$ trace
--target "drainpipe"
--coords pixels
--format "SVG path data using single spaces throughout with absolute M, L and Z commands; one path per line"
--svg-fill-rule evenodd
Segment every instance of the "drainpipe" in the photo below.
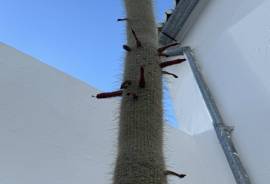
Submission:
M 217 135 L 219 141 L 222 147 L 235 179 L 237 184 L 251 184 L 249 177 L 240 159 L 240 157 L 237 151 L 231 138 L 231 134 L 233 130 L 233 128 L 225 124 L 221 115 L 214 100 L 208 87 L 195 61 L 192 51 L 190 47 L 183 47 L 181 48 L 176 48 L 166 53 L 171 56 L 174 56 L 184 54 L 187 59 L 199 88 L 202 95 L 205 103 L 212 119 L 214 128 Z

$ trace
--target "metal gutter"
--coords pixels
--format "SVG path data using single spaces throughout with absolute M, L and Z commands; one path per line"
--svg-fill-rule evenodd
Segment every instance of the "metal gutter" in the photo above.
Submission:
M 192 13 L 194 9 L 201 0 L 180 0 L 177 4 L 176 8 L 175 9 L 163 28 L 160 35 L 160 44 L 165 45 L 175 40 L 178 34 L 178 33 L 182 31 L 188 19 Z

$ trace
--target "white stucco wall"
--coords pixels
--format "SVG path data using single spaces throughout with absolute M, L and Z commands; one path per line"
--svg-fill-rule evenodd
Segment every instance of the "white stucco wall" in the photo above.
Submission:
M 269 132 L 270 128 L 270 75 L 269 71 L 270 65 L 270 23 L 268 20 L 270 16 L 270 0 L 210 0 L 198 19 L 194 24 L 189 32 L 183 42 L 183 46 L 189 46 L 193 49 L 195 57 L 203 75 L 217 104 L 226 124 L 235 127 L 233 134 L 233 139 L 240 154 L 241 159 L 251 179 L 251 183 L 261 184 L 265 184 L 269 183 L 270 167 L 270 148 L 269 142 L 270 136 Z M 199 107 L 202 101 L 198 99 L 198 94 L 189 93 L 185 92 L 194 88 L 194 77 L 189 73 L 188 64 L 171 69 L 177 74 L 184 77 L 176 81 L 171 82 L 171 90 L 178 119 L 182 125 L 182 130 L 186 131 L 184 127 L 200 127 L 204 124 L 203 129 L 207 130 L 210 121 L 206 121 L 205 107 Z M 191 109 L 192 105 L 195 111 L 186 113 L 185 109 Z M 195 128 L 188 131 L 188 133 L 198 132 Z M 177 94 L 183 94 L 181 97 Z M 204 114 L 202 118 L 202 111 Z
M 119 99 L 98 100 L 90 97 L 98 92 L 95 89 L 20 52 L 3 44 L 0 44 L 0 86 L 1 90 L 0 99 L 0 182 L 4 184 L 49 184 L 87 184 L 92 183 L 109 184 L 111 181 L 116 150 L 117 123 Z M 165 147 L 167 167 L 174 171 L 187 174 L 187 178 L 180 180 L 174 176 L 169 176 L 169 183 L 196 184 L 222 184 L 235 183 L 218 142 L 213 131 L 207 131 L 191 136 L 184 132 L 165 125 Z
M 0 103 L 0 182 L 8 184 L 27 184 L 42 183 L 46 184 L 91 183 L 94 181 L 99 181 L 96 183 L 106 183 L 110 178 L 109 172 L 111 168 L 112 158 L 115 152 L 113 148 L 115 139 L 115 131 L 116 122 L 112 120 L 117 116 L 117 106 L 111 106 L 116 101 L 103 101 L 101 102 L 90 96 L 96 94 L 97 90 L 79 81 L 40 62 L 33 58 L 5 45 L 0 44 L 0 86 L 1 90 Z

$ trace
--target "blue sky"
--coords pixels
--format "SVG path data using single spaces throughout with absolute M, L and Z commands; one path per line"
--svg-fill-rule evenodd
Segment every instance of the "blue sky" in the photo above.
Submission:
M 110 91 L 119 88 L 124 55 L 122 46 L 125 42 L 125 28 L 124 23 L 115 21 L 118 18 L 124 17 L 125 13 L 123 7 L 122 0 L 107 1 L 93 0 L 0 0 L 0 41 L 16 48 L 21 51 L 30 55 L 93 86 L 104 91 Z M 173 0 L 155 0 L 155 14 L 158 22 L 163 21 L 164 16 L 164 12 L 174 6 Z M 168 104 L 166 109 L 170 109 Z

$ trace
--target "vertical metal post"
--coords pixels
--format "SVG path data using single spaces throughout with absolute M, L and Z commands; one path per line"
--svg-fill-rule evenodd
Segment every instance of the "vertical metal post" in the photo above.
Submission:
M 233 128 L 225 125 L 221 115 L 211 94 L 195 62 L 195 60 L 192 54 L 192 51 L 190 47 L 184 47 L 179 49 L 179 48 L 168 53 L 170 55 L 178 55 L 182 53 L 186 56 L 192 71 L 203 97 L 207 107 L 212 119 L 214 128 L 216 132 L 219 141 L 222 147 L 233 174 L 235 178 L 237 184 L 251 184 L 250 180 L 246 171 L 243 166 L 239 156 L 231 138 L 231 134 L 233 130 Z

